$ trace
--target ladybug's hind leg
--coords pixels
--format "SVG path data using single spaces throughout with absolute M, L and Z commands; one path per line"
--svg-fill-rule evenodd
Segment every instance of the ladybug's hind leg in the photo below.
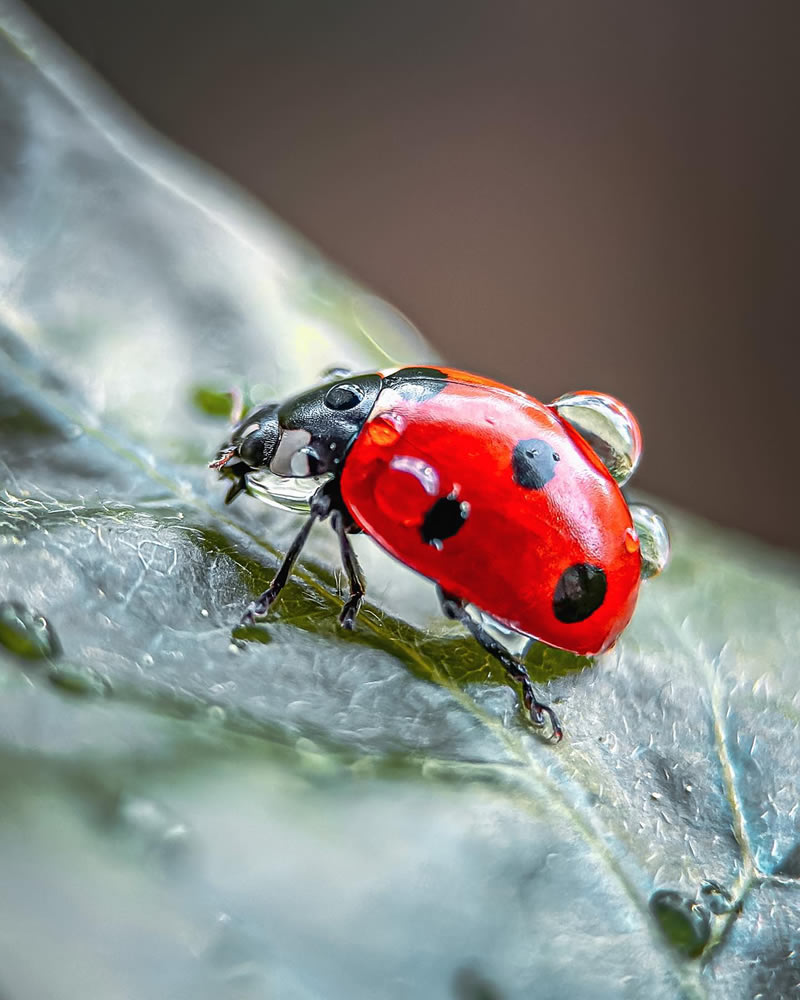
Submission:
M 524 665 L 511 655 L 503 645 L 491 636 L 481 624 L 470 616 L 462 600 L 437 587 L 442 610 L 446 617 L 459 621 L 466 628 L 485 650 L 502 664 L 511 679 L 519 683 L 522 689 L 524 704 L 533 722 L 538 726 L 544 725 L 545 715 L 550 719 L 552 730 L 552 738 L 559 742 L 563 736 L 563 731 L 558 718 L 552 708 L 537 699 L 530 679 Z

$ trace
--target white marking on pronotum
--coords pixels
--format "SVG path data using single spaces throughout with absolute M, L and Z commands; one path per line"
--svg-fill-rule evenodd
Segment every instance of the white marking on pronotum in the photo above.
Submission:
M 311 435 L 307 430 L 301 429 L 283 430 L 278 447 L 269 467 L 272 472 L 279 476 L 286 477 L 307 476 L 309 472 L 308 457 L 301 452 L 310 443 Z M 303 462 L 305 463 L 305 472 L 298 471 L 294 465 L 299 465 Z M 300 452 L 297 464 L 294 460 Z

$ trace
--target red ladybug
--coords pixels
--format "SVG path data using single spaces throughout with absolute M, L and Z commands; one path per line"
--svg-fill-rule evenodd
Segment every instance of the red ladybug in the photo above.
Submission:
M 315 521 L 329 518 L 338 536 L 350 590 L 339 620 L 352 629 L 366 586 L 348 535 L 362 530 L 403 563 L 437 583 L 443 613 L 461 622 L 522 687 L 525 706 L 538 726 L 549 716 L 554 737 L 561 740 L 562 730 L 554 711 L 537 699 L 524 666 L 493 636 L 484 619 L 467 611 L 470 604 L 507 627 L 548 644 L 580 654 L 594 654 L 608 649 L 627 625 L 635 607 L 640 578 L 658 572 L 667 560 L 668 542 L 663 523 L 649 508 L 629 507 L 619 488 L 637 465 L 642 443 L 636 419 L 620 402 L 598 393 L 575 393 L 545 405 L 526 394 L 487 379 L 451 369 L 408 367 L 396 371 L 342 376 L 282 403 L 260 406 L 241 420 L 211 466 L 233 480 L 226 503 L 248 488 L 250 475 L 258 471 L 286 479 L 327 476 L 308 502 L 309 517 L 292 544 L 270 587 L 246 609 L 242 622 L 264 617 L 285 584 Z M 634 517 L 646 543 L 644 558 Z

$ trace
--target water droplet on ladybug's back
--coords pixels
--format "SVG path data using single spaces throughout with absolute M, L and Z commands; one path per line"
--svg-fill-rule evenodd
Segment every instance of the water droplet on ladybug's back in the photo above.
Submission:
M 651 508 L 643 504 L 630 504 L 630 512 L 639 540 L 641 552 L 641 577 L 646 579 L 661 573 L 668 563 L 670 554 L 670 540 L 664 520 Z
M 561 418 L 576 430 L 592 448 L 618 484 L 622 485 L 631 477 L 640 460 L 642 449 L 641 431 L 633 414 L 623 403 L 611 396 L 597 392 L 581 391 L 561 396 L 551 404 Z

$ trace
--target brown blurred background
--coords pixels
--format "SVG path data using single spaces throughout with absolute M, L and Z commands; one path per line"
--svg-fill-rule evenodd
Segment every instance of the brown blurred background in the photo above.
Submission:
M 235 178 L 332 256 L 407 312 L 451 363 L 501 378 L 548 400 L 571 388 L 591 387 L 613 392 L 634 407 L 643 425 L 647 454 L 637 483 L 669 500 L 784 545 L 800 548 L 797 406 L 798 233 L 800 229 L 800 2 L 767 0 L 602 0 L 402 0 L 231 0 L 224 4 L 192 0 L 33 0 L 32 7 L 153 125 Z

